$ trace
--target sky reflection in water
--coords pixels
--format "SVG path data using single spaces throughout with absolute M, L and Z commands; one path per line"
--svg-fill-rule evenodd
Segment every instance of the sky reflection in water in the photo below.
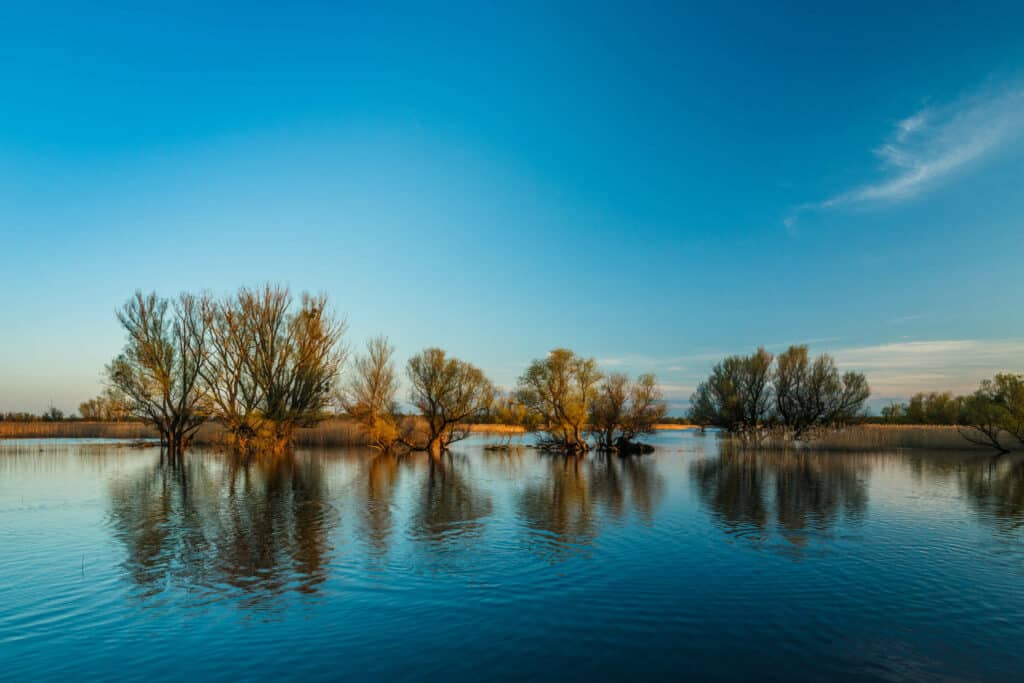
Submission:
M 528 450 L 495 453 L 471 441 L 444 458 L 379 456 L 360 451 L 299 452 L 294 458 L 240 460 L 213 453 L 190 453 L 182 466 L 161 462 L 157 451 L 94 445 L 0 443 L 0 664 L 12 680 L 89 675 L 145 679 L 284 675 L 330 678 L 348 674 L 379 678 L 470 677 L 481 671 L 501 678 L 579 676 L 695 675 L 716 678 L 928 679 L 937 676 L 1016 680 L 1024 670 L 1019 644 L 1024 628 L 1024 460 L 953 454 L 757 454 L 720 450 L 711 436 L 666 434 L 652 456 L 622 459 L 597 455 L 568 459 Z

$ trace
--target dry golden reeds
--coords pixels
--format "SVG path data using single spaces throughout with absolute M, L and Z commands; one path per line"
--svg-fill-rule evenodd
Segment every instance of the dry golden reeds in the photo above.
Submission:
M 839 429 L 821 431 L 799 445 L 804 448 L 822 451 L 881 451 L 903 449 L 985 452 L 991 450 L 971 443 L 964 439 L 955 426 L 935 425 L 857 425 Z M 758 440 L 747 439 L 748 446 L 765 449 L 782 449 L 793 448 L 796 444 L 783 433 L 771 433 Z
M 155 438 L 157 434 L 153 428 L 142 422 L 104 422 L 76 420 L 72 421 L 0 421 L 0 438 L 90 438 L 135 439 Z

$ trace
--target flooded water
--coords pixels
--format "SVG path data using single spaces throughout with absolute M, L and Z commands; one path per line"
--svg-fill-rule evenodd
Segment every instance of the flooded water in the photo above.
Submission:
M 528 679 L 691 678 L 717 680 L 1024 680 L 1024 460 L 926 453 L 861 455 L 720 453 L 714 436 L 659 434 L 655 454 L 635 458 L 547 456 L 530 449 L 495 453 L 469 441 L 438 462 L 421 455 L 388 458 L 359 451 L 301 451 L 290 459 L 239 461 L 215 453 L 190 452 L 181 466 L 161 463 L 158 451 L 99 444 L 0 442 L 0 674 L 4 681 L 71 679 L 165 680 L 276 677 L 315 679 Z

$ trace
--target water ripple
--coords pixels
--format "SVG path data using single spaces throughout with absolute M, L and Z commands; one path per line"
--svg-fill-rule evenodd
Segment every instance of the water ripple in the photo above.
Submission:
M 969 679 L 1020 680 L 1024 658 L 1016 644 L 1024 634 L 1024 467 L 1020 461 L 896 455 L 718 454 L 711 439 L 683 438 L 645 458 L 554 458 L 528 450 L 499 457 L 470 444 L 448 458 L 370 456 L 354 452 L 299 453 L 295 458 L 237 461 L 212 453 L 190 453 L 183 467 L 161 464 L 153 451 L 77 449 L 74 444 L 0 452 L 0 663 L 8 680 L 78 677 L 144 679 L 360 676 L 403 680 L 436 677 L 543 678 L 674 678 L 684 671 L 697 677 L 724 680 L 789 678 L 895 680 Z

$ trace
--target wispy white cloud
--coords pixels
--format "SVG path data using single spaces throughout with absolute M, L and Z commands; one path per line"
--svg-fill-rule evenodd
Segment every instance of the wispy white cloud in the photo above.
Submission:
M 874 396 L 905 397 L 918 391 L 950 391 L 961 393 L 973 391 L 980 380 L 1000 371 L 1024 372 L 1024 339 L 1003 339 L 999 340 L 952 340 L 908 341 L 835 350 L 833 354 L 841 368 L 866 372 Z
M 1024 138 L 1024 84 L 1017 83 L 997 89 L 989 89 L 969 95 L 946 105 L 926 107 L 896 123 L 890 135 L 874 152 L 881 162 L 881 177 L 839 193 L 826 199 L 797 206 L 782 221 L 791 234 L 796 230 L 798 216 L 806 211 L 828 209 L 867 203 L 899 201 L 915 197 L 961 171 L 990 157 L 1008 145 Z
M 839 346 L 837 337 L 823 337 L 801 341 L 810 345 L 812 354 L 831 353 L 842 370 L 855 370 L 865 373 L 872 388 L 872 404 L 875 409 L 890 400 L 904 400 L 918 391 L 951 391 L 958 394 L 969 393 L 976 389 L 980 380 L 999 372 L 1024 372 L 1024 339 L 1005 339 L 913 340 L 905 338 L 888 343 L 858 346 Z M 657 373 L 659 384 L 674 414 L 685 411 L 698 383 L 705 378 L 715 363 L 734 353 L 749 354 L 755 349 L 750 347 L 669 357 L 630 355 L 600 359 L 600 364 L 608 371 L 625 371 L 631 374 L 652 371 Z M 767 345 L 771 352 L 779 352 L 790 344 Z M 915 320 L 919 315 L 909 315 L 894 320 Z
M 696 389 L 696 384 L 688 384 L 668 383 L 660 382 L 659 386 L 667 400 L 676 402 L 681 401 L 688 401 L 691 396 Z

